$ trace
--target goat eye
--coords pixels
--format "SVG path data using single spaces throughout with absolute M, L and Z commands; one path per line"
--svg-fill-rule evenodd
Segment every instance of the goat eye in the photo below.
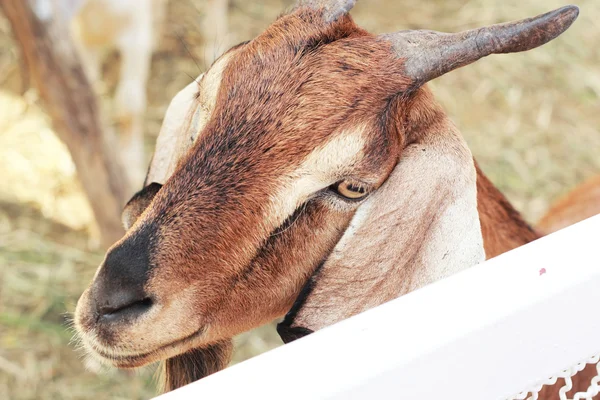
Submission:
M 332 190 L 341 196 L 348 199 L 356 200 L 365 197 L 368 193 L 364 187 L 359 184 L 347 181 L 342 181 L 337 183 L 332 186 Z

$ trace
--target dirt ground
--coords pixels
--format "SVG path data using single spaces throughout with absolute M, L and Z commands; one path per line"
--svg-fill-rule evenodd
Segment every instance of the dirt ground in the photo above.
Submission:
M 57 140 L 21 73 L 16 48 L 11 41 L 8 23 L 0 18 L 0 399 L 84 399 L 92 397 L 116 399 L 145 399 L 155 394 L 152 367 L 133 373 L 110 371 L 100 374 L 86 371 L 70 340 L 69 315 L 102 258 L 90 211 L 76 178 L 76 173 L 65 147 Z M 490 57 L 431 82 L 434 91 L 467 140 L 481 167 L 528 219 L 534 223 L 556 198 L 587 178 L 600 172 L 600 24 L 600 3 L 596 0 L 580 0 L 581 15 L 573 27 L 558 39 L 540 49 L 521 54 Z M 360 0 L 352 15 L 364 28 L 377 33 L 405 29 L 422 28 L 453 31 L 536 15 L 566 3 L 558 0 L 431 0 L 422 2 L 403 0 Z M 167 26 L 158 52 L 154 56 L 148 93 L 150 102 L 146 120 L 147 150 L 150 155 L 166 108 L 173 95 L 204 70 L 204 44 L 199 28 L 206 4 L 200 0 L 170 0 Z M 256 1 L 235 0 L 230 3 L 230 43 L 249 39 L 261 32 L 291 1 L 276 0 Z M 237 362 L 281 344 L 272 326 L 238 337 Z M 118 68 L 118 56 L 111 56 L 103 67 L 108 92 L 114 89 Z M 110 96 L 103 97 L 106 110 L 110 110 Z

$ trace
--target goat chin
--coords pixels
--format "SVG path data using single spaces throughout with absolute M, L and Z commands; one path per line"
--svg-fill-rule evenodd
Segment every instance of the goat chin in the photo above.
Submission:
M 231 359 L 233 348 L 232 340 L 224 340 L 202 348 L 194 348 L 186 352 L 162 361 L 157 376 L 161 391 L 166 392 L 173 390 L 198 380 L 226 368 Z M 92 372 L 105 374 L 114 371 L 110 362 L 98 358 L 91 353 L 87 352 L 84 362 L 86 369 Z
M 214 344 L 204 348 L 193 349 L 187 352 L 165 360 L 162 364 L 160 380 L 164 392 L 173 390 L 188 384 L 225 368 L 230 361 L 233 349 L 232 340 L 225 340 Z

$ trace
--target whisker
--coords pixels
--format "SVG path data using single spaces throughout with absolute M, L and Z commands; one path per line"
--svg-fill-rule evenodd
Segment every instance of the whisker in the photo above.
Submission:
M 225 43 L 225 38 L 219 38 L 218 35 L 215 35 L 214 40 L 213 51 L 213 55 L 212 60 L 216 60 L 218 56 L 220 53 L 221 46 Z
M 298 211 L 298 212 L 295 219 L 285 228 L 280 231 L 276 232 L 271 235 L 270 234 L 270 238 L 275 237 L 282 234 L 287 231 L 295 225 L 307 208 L 307 203 L 304 203 Z
M 175 34 L 180 41 L 186 51 L 190 57 L 194 62 L 197 67 L 199 72 L 200 72 L 201 74 L 202 70 L 196 58 L 194 57 L 186 43 L 184 39 L 179 33 L 175 32 Z
M 195 5 L 194 3 L 193 7 L 204 25 L 206 18 L 204 15 L 205 14 L 196 3 Z M 208 63 L 206 61 L 206 45 L 204 45 L 202 50 L 203 54 L 202 53 L 203 56 L 202 61 L 204 69 L 202 70 L 206 71 L 209 67 Z
M 188 73 L 186 72 L 184 73 L 188 76 L 195 82 L 199 85 L 200 84 L 198 80 Z

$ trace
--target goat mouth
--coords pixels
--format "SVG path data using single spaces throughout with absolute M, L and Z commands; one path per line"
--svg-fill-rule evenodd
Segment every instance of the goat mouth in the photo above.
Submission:
M 160 346 L 152 350 L 141 353 L 120 355 L 118 354 L 111 354 L 97 345 L 92 343 L 87 343 L 93 354 L 98 357 L 104 362 L 111 364 L 118 368 L 128 369 L 140 367 L 148 364 L 175 356 L 188 350 L 189 345 L 205 333 L 205 329 L 203 328 L 189 335 Z M 182 346 L 186 346 L 183 351 L 178 351 Z
M 288 343 L 313 333 L 313 330 L 298 326 L 294 326 L 296 317 L 306 301 L 311 294 L 314 288 L 319 275 L 327 258 L 324 258 L 317 266 L 312 274 L 303 287 L 299 295 L 296 299 L 292 307 L 285 316 L 283 321 L 277 325 L 277 331 L 284 343 Z

